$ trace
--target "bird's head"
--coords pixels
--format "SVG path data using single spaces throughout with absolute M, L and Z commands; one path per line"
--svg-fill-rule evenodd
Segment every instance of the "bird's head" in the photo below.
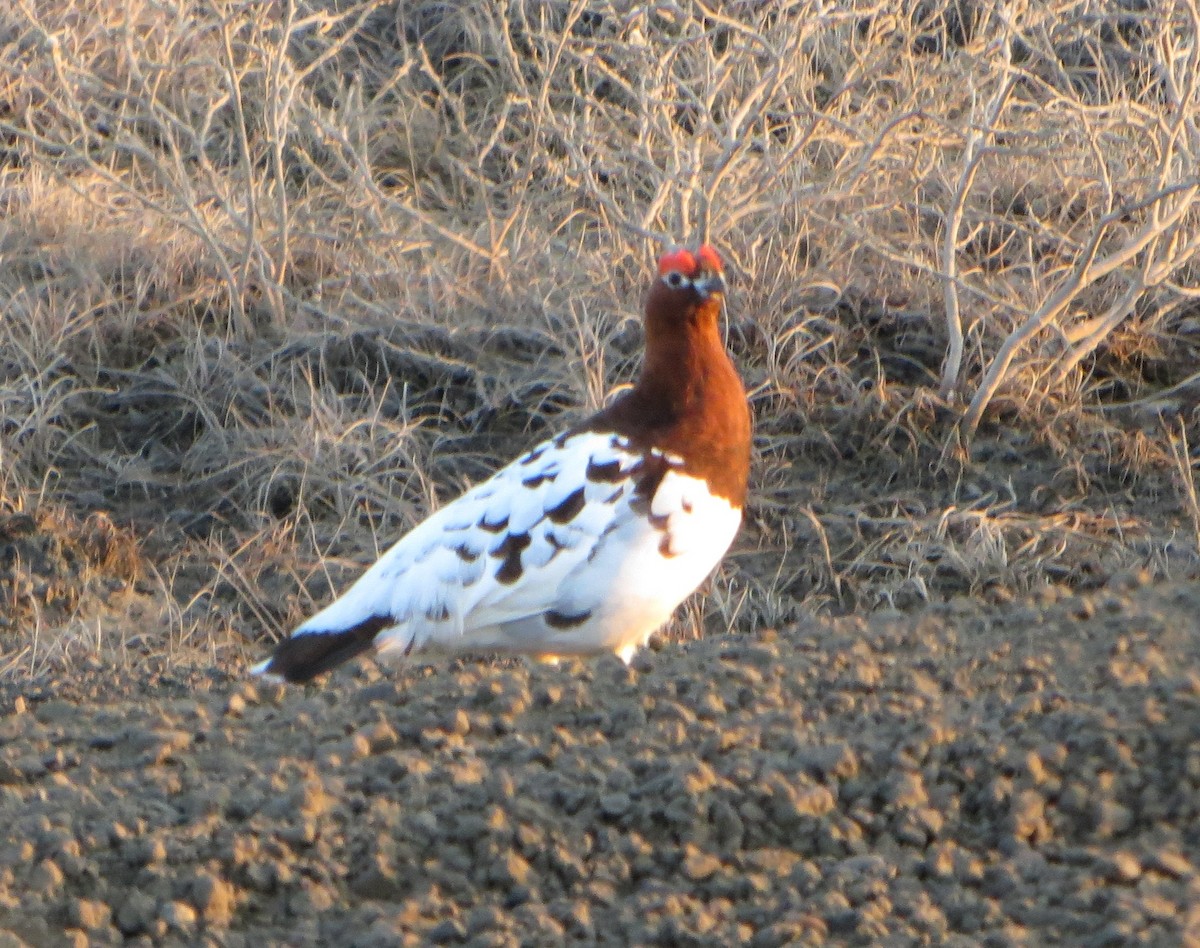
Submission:
M 722 261 L 712 245 L 704 244 L 694 251 L 687 249 L 674 249 L 664 254 L 658 261 L 658 282 L 675 301 L 677 305 L 698 302 L 723 295 L 725 289 Z
M 715 331 L 725 291 L 722 262 L 718 254 L 710 245 L 704 244 L 695 249 L 673 249 L 661 256 L 658 262 L 658 272 L 646 298 L 645 312 L 648 343 L 652 345 L 655 338 L 669 338 L 679 332 Z

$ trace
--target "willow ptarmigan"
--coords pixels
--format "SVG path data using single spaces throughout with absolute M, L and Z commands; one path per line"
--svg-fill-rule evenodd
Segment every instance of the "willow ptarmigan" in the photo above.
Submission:
M 607 408 L 533 449 L 422 522 L 385 553 L 345 594 L 296 629 L 254 673 L 278 679 L 303 682 L 370 648 L 382 656 L 428 649 L 529 655 L 547 659 L 612 652 L 627 662 L 720 561 L 739 528 L 749 472 L 751 425 L 745 391 L 723 345 L 717 322 L 725 289 L 720 258 L 711 246 L 665 253 L 645 303 L 645 357 L 639 381 Z

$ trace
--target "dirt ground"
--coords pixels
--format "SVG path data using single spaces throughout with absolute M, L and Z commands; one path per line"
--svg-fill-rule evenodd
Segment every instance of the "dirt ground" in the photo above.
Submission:
M 0 726 L 0 945 L 182 944 L 259 945 L 541 944 L 774 945 L 817 943 L 888 945 L 1200 944 L 1200 626 L 1200 586 L 1128 572 L 1093 590 L 992 607 L 966 598 L 916 612 L 808 620 L 783 628 L 656 644 L 627 669 L 614 659 L 554 667 L 471 660 L 385 670 L 365 662 L 311 688 L 256 687 L 237 668 L 198 660 L 146 661 L 119 673 L 95 660 L 64 676 L 4 685 Z

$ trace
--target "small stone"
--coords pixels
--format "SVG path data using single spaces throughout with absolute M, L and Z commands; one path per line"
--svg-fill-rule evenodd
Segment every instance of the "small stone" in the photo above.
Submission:
M 563 694 L 563 689 L 560 685 L 552 684 L 547 684 L 537 689 L 534 695 L 534 702 L 536 706 L 544 708 L 556 705 L 562 700 Z
M 847 935 L 853 933 L 858 928 L 861 917 L 860 912 L 856 909 L 851 908 L 834 911 L 826 919 L 830 933 Z
M 228 924 L 232 916 L 234 904 L 234 891 L 232 886 L 224 880 L 206 872 L 199 872 L 191 884 L 191 901 L 208 924 Z
M 427 933 L 428 940 L 435 944 L 443 944 L 453 941 L 461 941 L 465 936 L 465 930 L 462 924 L 456 919 L 445 919 Z
M 632 805 L 632 798 L 626 793 L 622 792 L 606 793 L 600 800 L 600 808 L 603 815 L 609 818 L 617 818 L 627 813 Z
M 1149 893 L 1142 896 L 1140 900 L 1140 908 L 1147 916 L 1159 923 L 1169 923 L 1180 914 L 1180 906 L 1174 902 L 1160 895 Z
M 401 891 L 401 882 L 394 868 L 385 858 L 376 854 L 368 865 L 351 880 L 350 887 L 355 894 L 363 898 L 379 900 L 396 899 Z
M 155 919 L 156 902 L 152 897 L 138 890 L 133 890 L 118 909 L 116 915 L 116 924 L 120 931 L 129 938 L 147 931 Z
M 936 844 L 928 848 L 925 856 L 924 867 L 925 872 L 931 877 L 938 880 L 949 880 L 953 875 L 954 866 L 953 849 L 947 844 Z
M 1025 790 L 1018 793 L 1013 800 L 1011 815 L 1011 828 L 1014 836 L 1020 840 L 1037 840 L 1047 838 L 1049 832 L 1045 819 L 1045 800 L 1039 792 L 1032 790 Z
M 1114 882 L 1125 883 L 1134 883 L 1140 877 L 1142 869 L 1140 862 L 1135 855 L 1127 851 L 1117 851 L 1109 854 L 1100 861 L 1100 867 L 1104 877 Z
M 47 894 L 55 892 L 62 886 L 64 879 L 64 873 L 53 860 L 45 859 L 36 866 L 30 876 L 29 883 L 30 887 L 33 891 Z
M 928 802 L 927 794 L 920 774 L 912 772 L 902 772 L 893 775 L 890 779 L 886 792 L 888 801 L 899 810 L 910 809 L 923 806 Z
M 1120 948 L 1133 943 L 1135 931 L 1129 923 L 1122 921 L 1115 921 L 1106 926 L 1089 939 L 1089 944 L 1101 948 Z
M 39 755 L 26 754 L 20 757 L 14 762 L 14 766 L 21 779 L 32 782 L 41 778 L 46 774 L 47 768 Z M 6 780 L 5 782 L 15 783 L 17 780 Z
M 689 846 L 683 864 L 683 874 L 689 881 L 696 882 L 702 881 L 711 877 L 721 869 L 721 861 L 713 855 Z
M 102 901 L 79 898 L 72 904 L 69 914 L 70 919 L 73 925 L 81 929 L 92 930 L 103 928 L 110 923 L 112 913 L 110 907 Z
M 358 733 L 366 741 L 371 754 L 379 754 L 395 749 L 400 743 L 399 737 L 396 731 L 384 721 L 380 721 L 371 726 L 361 729 Z
M 1154 853 L 1148 860 L 1148 868 L 1179 879 L 1193 877 L 1196 873 L 1196 869 L 1188 859 L 1179 852 L 1168 850 L 1162 850 Z
M 292 846 L 310 846 L 315 842 L 317 835 L 316 823 L 310 818 L 305 818 L 293 823 L 287 823 L 278 830 L 279 839 Z
M 180 901 L 171 901 L 165 905 L 159 917 L 169 926 L 178 930 L 187 931 L 195 927 L 197 920 L 197 912 L 191 905 Z
M 503 924 L 504 918 L 501 912 L 493 906 L 478 906 L 470 911 L 467 917 L 467 931 L 469 935 L 477 935 L 500 928 Z
M 165 844 L 161 839 L 131 837 L 122 842 L 121 851 L 124 858 L 130 866 L 140 867 L 153 865 L 165 861 L 167 856 Z
M 145 766 L 157 766 L 174 760 L 177 753 L 189 747 L 192 741 L 192 734 L 179 730 L 143 732 L 131 740 L 132 746 L 142 753 L 141 764 Z
M 825 786 L 813 786 L 815 787 L 804 788 L 797 792 L 794 802 L 796 814 L 804 816 L 819 817 L 824 816 L 833 810 L 836 802 L 831 791 Z
M 522 885 L 526 883 L 531 873 L 531 866 L 521 855 L 515 852 L 509 851 L 494 863 L 487 874 L 488 878 L 494 883 L 505 887 L 513 885 Z
M 243 680 L 238 693 L 246 703 L 255 705 L 260 703 L 261 699 L 258 688 L 254 682 L 250 680 Z
M 363 760 L 371 755 L 371 746 L 367 737 L 360 732 L 353 735 L 340 745 L 337 750 L 338 757 L 348 760 Z
M 470 732 L 470 719 L 465 710 L 461 708 L 456 708 L 440 721 L 438 729 L 444 734 L 464 736 Z
M 311 817 L 321 816 L 332 808 L 336 801 L 326 793 L 323 786 L 319 780 L 311 779 L 304 781 L 293 793 L 291 802 L 295 810 L 304 816 Z

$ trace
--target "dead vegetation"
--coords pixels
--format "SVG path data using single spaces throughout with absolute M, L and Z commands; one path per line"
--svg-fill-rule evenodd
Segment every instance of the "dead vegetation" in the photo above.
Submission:
M 715 580 L 706 616 L 692 607 L 680 625 L 770 625 L 805 611 L 899 606 L 964 593 L 1003 599 L 1055 585 L 1095 585 L 1128 566 L 1178 574 L 1193 569 L 1200 301 L 1196 288 L 1200 181 L 1200 13 L 1193 1 L 1158 6 L 1111 0 L 1027 4 L 936 2 L 667 4 L 542 0 L 499 4 L 307 0 L 261 3 L 20 1 L 0 14 L 0 511 L 68 546 L 102 516 L 125 553 L 63 558 L 59 574 L 33 583 L 28 552 L 5 533 L 0 548 L 6 655 L 29 655 L 29 629 L 84 616 L 107 583 L 141 584 L 156 600 L 163 641 L 214 647 L 281 634 L 425 512 L 575 413 L 599 404 L 637 365 L 639 299 L 651 259 L 664 242 L 707 238 L 723 247 L 731 267 L 730 342 L 752 387 L 759 434 L 754 506 L 739 550 Z

